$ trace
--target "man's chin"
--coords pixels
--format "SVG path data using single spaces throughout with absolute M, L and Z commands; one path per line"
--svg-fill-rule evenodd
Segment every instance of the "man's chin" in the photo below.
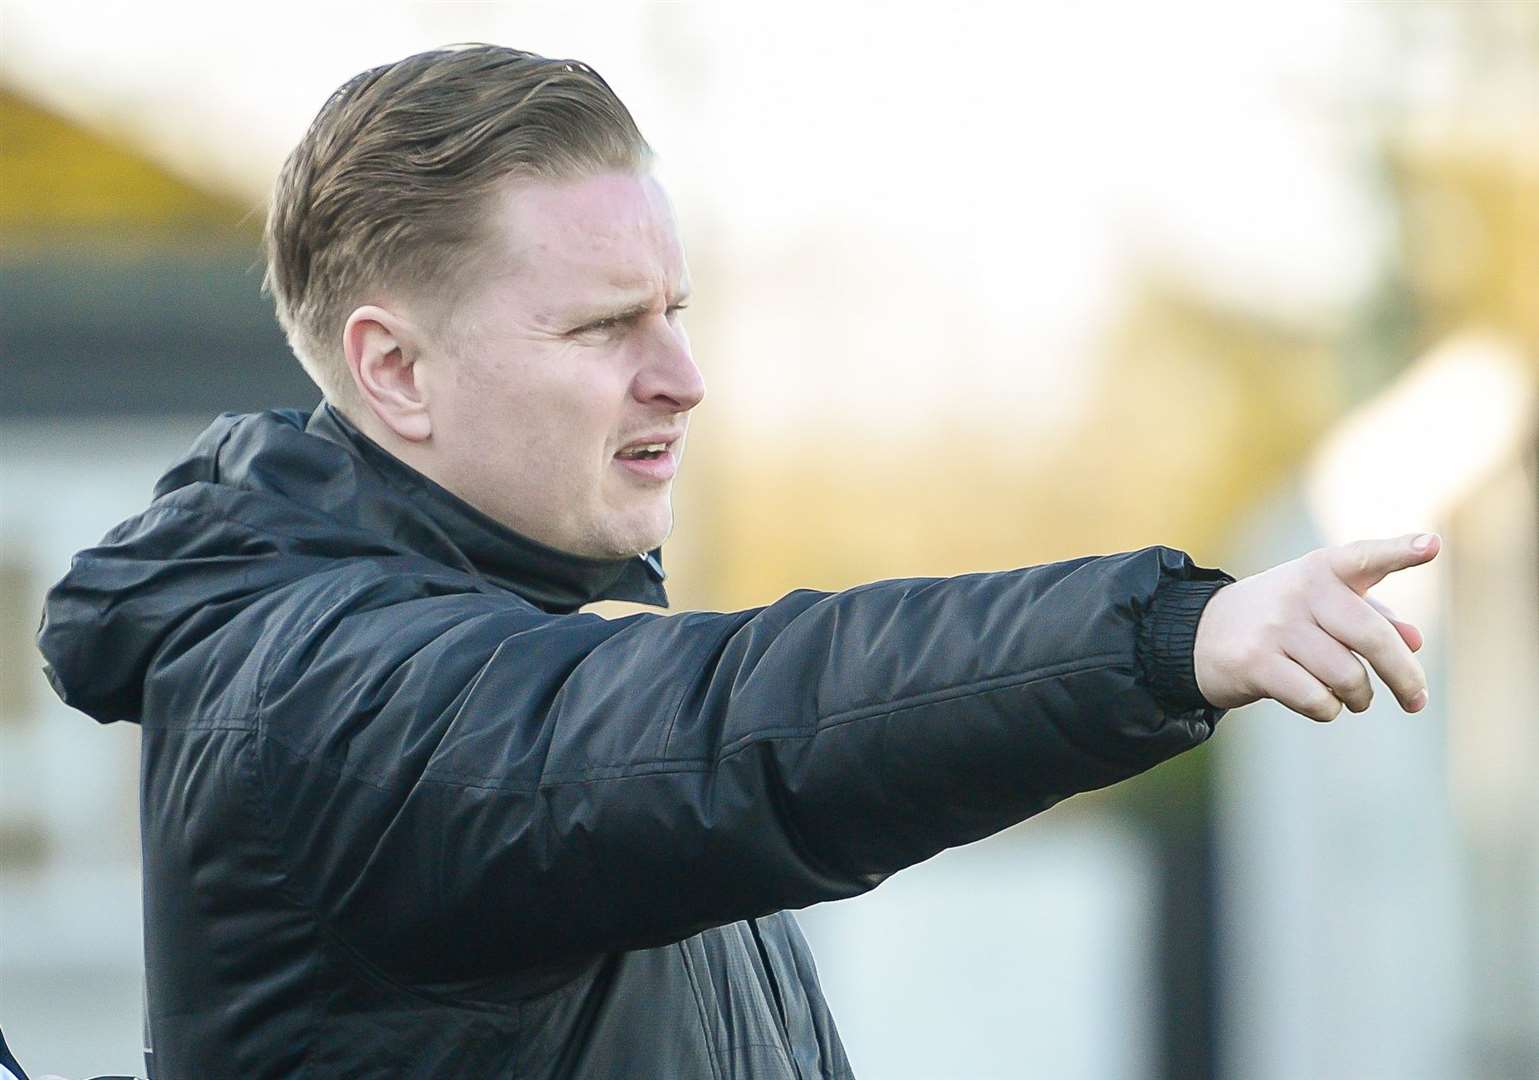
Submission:
M 609 557 L 626 557 L 648 553 L 662 546 L 671 533 L 673 525 L 671 507 L 665 506 L 661 514 L 638 515 L 627 520 L 612 522 L 606 533 L 602 547 Z

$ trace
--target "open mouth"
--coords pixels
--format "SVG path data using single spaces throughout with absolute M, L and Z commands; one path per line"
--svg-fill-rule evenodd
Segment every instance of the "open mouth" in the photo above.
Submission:
M 617 453 L 616 457 L 625 460 L 655 460 L 668 452 L 669 443 L 651 443 L 627 448 Z
M 672 479 L 677 472 L 678 460 L 675 450 L 682 436 L 659 432 L 649 438 L 645 436 L 623 447 L 614 454 L 614 462 L 634 478 L 649 483 L 664 483 Z

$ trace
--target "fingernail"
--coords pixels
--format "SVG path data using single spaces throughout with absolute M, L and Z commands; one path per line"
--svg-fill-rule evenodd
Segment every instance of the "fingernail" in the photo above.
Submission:
M 1426 705 L 1429 700 L 1429 694 L 1427 689 L 1422 689 L 1411 701 L 1412 711 L 1420 711 Z
M 1429 533 L 1425 533 L 1418 536 L 1413 540 L 1412 545 L 1413 550 L 1420 551 L 1427 551 L 1431 546 L 1436 534 Z

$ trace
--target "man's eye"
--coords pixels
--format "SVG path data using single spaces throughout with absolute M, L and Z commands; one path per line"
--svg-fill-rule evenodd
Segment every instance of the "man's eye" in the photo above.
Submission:
M 578 335 L 593 332 L 607 332 L 621 325 L 634 321 L 634 316 L 610 317 L 590 323 L 571 331 L 571 334 Z M 688 307 L 688 304 L 675 304 L 666 309 L 669 316 Z

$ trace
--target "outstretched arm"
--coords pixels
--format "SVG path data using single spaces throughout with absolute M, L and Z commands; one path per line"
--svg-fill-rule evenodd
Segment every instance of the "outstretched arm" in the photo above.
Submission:
M 1197 694 L 1191 645 L 1202 604 L 1231 578 L 1166 547 L 995 573 L 885 581 L 838 593 L 796 592 L 760 610 L 621 618 L 546 615 L 504 596 L 426 595 L 409 581 L 367 583 L 356 601 L 336 602 L 273 670 L 265 696 L 263 790 L 295 884 L 351 945 L 403 978 L 452 980 L 673 941 L 715 924 L 860 893 L 944 848 L 987 836 L 1072 795 L 1126 778 L 1206 739 L 1221 714 Z

